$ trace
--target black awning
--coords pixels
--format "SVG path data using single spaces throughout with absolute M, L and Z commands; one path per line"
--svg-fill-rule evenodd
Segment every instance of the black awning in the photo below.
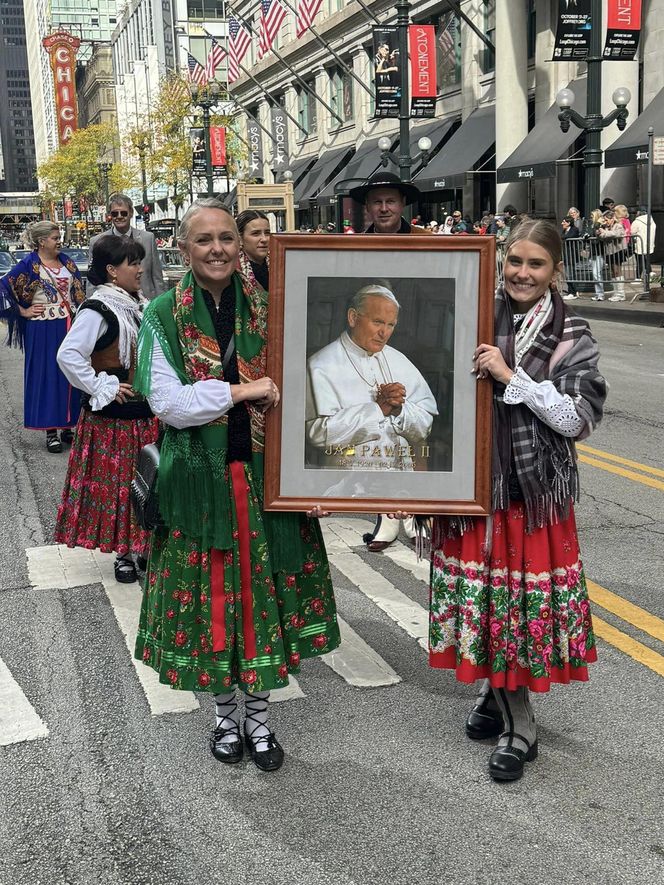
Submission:
M 295 197 L 296 209 L 298 203 L 308 199 L 314 199 L 316 195 L 328 182 L 335 174 L 344 161 L 355 148 L 352 144 L 341 147 L 329 149 L 320 156 L 298 188 Z
M 294 200 L 297 204 L 298 195 L 304 188 L 308 179 L 308 174 L 314 165 L 317 159 L 317 154 L 296 158 L 290 162 L 288 169 L 292 174 L 292 179 L 294 191 Z
M 428 124 L 420 125 L 411 129 L 409 142 L 410 148 L 410 154 L 413 159 L 413 166 L 418 168 L 413 170 L 413 174 L 417 174 L 421 169 L 421 165 L 419 162 L 419 151 L 418 144 L 419 139 L 425 136 L 431 139 L 432 145 L 430 153 L 435 153 L 440 145 L 448 134 L 457 119 L 453 118 L 431 120 Z
M 556 174 L 557 162 L 569 149 L 580 134 L 579 130 L 572 124 L 567 134 L 562 132 L 558 117 L 559 109 L 555 102 L 541 118 L 516 149 L 497 169 L 497 183 L 504 183 L 532 179 L 553 178 Z M 571 82 L 568 87 L 575 93 L 575 105 L 579 108 L 586 108 L 587 81 L 585 77 Z
M 235 186 L 227 193 L 223 195 L 222 201 L 225 206 L 230 209 L 234 204 L 236 202 L 237 186 Z
M 318 195 L 318 203 L 322 205 L 334 200 L 338 192 L 343 193 L 345 189 L 335 192 L 335 185 L 349 179 L 349 188 L 362 183 L 378 168 L 381 162 L 381 153 L 378 147 L 378 137 L 366 140 L 360 147 L 352 158 L 336 177 L 325 186 Z M 396 138 L 392 137 L 394 146 Z
M 648 162 L 648 128 L 652 125 L 656 136 L 664 135 L 664 89 L 662 89 L 628 128 L 605 152 L 605 167 L 612 168 L 640 164 Z
M 495 105 L 475 109 L 467 118 L 431 162 L 415 176 L 413 183 L 423 192 L 449 189 L 464 186 L 465 176 L 495 141 Z

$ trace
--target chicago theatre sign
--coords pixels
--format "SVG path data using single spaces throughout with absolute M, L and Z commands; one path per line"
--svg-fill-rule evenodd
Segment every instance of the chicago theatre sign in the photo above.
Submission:
M 54 79 L 56 114 L 58 129 L 59 142 L 61 146 L 67 144 L 78 127 L 78 119 L 75 80 L 75 64 L 76 54 L 80 46 L 80 39 L 63 30 L 51 34 L 43 39 L 42 43 L 49 56 Z

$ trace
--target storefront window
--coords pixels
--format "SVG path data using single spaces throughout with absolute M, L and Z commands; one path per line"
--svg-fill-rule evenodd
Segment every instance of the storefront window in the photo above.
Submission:
M 352 79 L 349 74 L 340 67 L 337 66 L 329 72 L 330 82 L 330 104 L 337 114 L 345 123 L 353 119 L 353 86 Z M 334 117 L 332 122 L 333 126 L 339 122 Z
M 461 30 L 459 17 L 452 11 L 448 11 L 439 17 L 436 29 L 436 48 L 438 91 L 440 91 L 459 84 L 461 80 Z
M 527 37 L 528 57 L 530 59 L 534 59 L 536 51 L 536 39 L 537 35 L 536 20 L 536 11 L 535 0 L 529 0 L 528 5 Z
M 202 19 L 206 20 L 213 19 L 221 19 L 225 18 L 224 5 L 224 0 L 187 0 L 187 13 L 189 19 Z
M 317 113 L 315 96 L 303 88 L 298 89 L 298 117 L 300 125 L 308 134 L 312 134 L 317 128 Z M 315 93 L 315 80 L 311 80 L 307 82 L 308 87 Z
M 483 0 L 483 31 L 490 42 L 495 46 L 495 29 L 496 23 L 495 0 Z M 487 74 L 495 70 L 495 51 L 484 44 L 482 55 L 482 70 L 483 74 Z

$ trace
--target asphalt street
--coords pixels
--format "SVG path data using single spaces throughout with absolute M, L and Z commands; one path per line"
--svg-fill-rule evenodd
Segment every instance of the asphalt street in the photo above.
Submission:
M 61 579 L 42 573 L 68 456 L 46 454 L 43 434 L 22 430 L 22 356 L 0 347 L 0 545 L 0 686 L 14 685 L 14 695 L 0 693 L 0 716 L 17 698 L 32 712 L 37 730 L 32 739 L 0 732 L 0 885 L 201 885 L 361 885 L 508 882 L 512 885 L 664 883 L 664 585 L 661 548 L 664 531 L 664 331 L 660 328 L 597 321 L 592 324 L 603 354 L 601 364 L 611 386 L 603 425 L 580 449 L 583 497 L 577 511 L 583 556 L 595 603 L 600 657 L 588 684 L 560 687 L 535 700 L 541 754 L 519 783 L 496 785 L 486 773 L 491 744 L 468 742 L 462 727 L 474 693 L 447 673 L 429 670 L 421 643 L 427 604 L 426 572 L 404 544 L 388 555 L 366 553 L 361 544 L 362 521 L 349 516 L 326 521 L 338 608 L 349 628 L 347 657 L 339 662 L 305 661 L 295 697 L 273 705 L 272 722 L 288 756 L 279 773 L 260 774 L 250 762 L 228 769 L 215 762 L 206 746 L 214 715 L 211 698 L 200 693 L 187 711 L 155 713 L 155 699 L 139 680 L 122 629 L 140 599 L 138 587 L 121 605 L 94 560 L 65 561 Z M 386 678 L 377 686 L 352 684 L 355 652 Z

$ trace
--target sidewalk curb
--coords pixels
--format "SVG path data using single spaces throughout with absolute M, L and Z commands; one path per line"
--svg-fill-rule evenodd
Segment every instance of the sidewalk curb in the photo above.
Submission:
M 643 302 L 632 305 L 628 303 L 609 304 L 589 301 L 579 299 L 572 302 L 567 302 L 569 308 L 580 316 L 591 321 L 594 319 L 598 320 L 658 327 L 664 326 L 664 304 L 657 303 Z

